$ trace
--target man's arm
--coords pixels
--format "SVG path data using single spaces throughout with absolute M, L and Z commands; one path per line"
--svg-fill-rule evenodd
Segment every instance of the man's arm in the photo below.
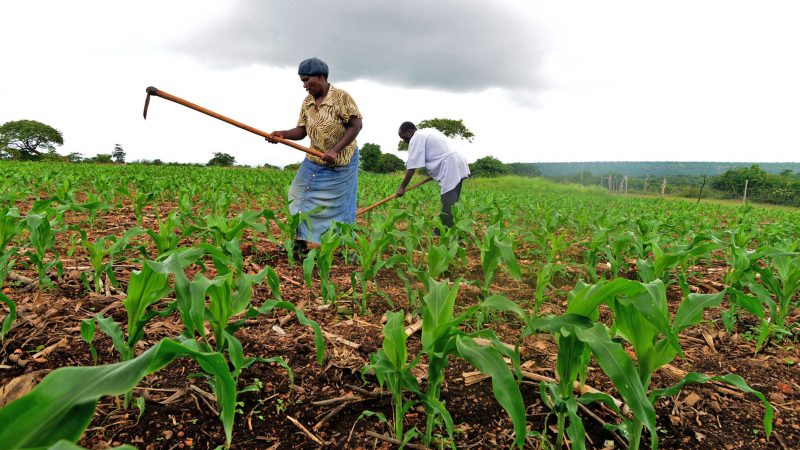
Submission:
M 396 193 L 396 195 L 398 198 L 403 196 L 405 192 L 405 188 L 406 188 L 413 177 L 416 169 L 407 169 L 406 174 L 401 184 Z

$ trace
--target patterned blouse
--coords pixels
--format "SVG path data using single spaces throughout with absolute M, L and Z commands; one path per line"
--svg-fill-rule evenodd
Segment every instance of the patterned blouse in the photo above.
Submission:
M 297 126 L 304 126 L 311 141 L 311 147 L 323 152 L 334 146 L 343 136 L 345 129 L 345 124 L 349 121 L 351 116 L 362 118 L 360 111 L 351 96 L 346 92 L 331 85 L 318 110 L 315 104 L 315 99 L 310 94 L 306 97 L 302 105 Z M 350 162 L 357 145 L 355 140 L 339 152 L 335 162 L 335 166 L 344 166 Z M 312 155 L 307 155 L 308 160 L 321 165 L 327 164 L 322 159 Z

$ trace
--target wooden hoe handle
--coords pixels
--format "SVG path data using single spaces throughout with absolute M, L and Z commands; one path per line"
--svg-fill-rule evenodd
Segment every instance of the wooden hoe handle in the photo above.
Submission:
M 146 119 L 150 96 L 153 95 L 169 100 L 210 116 L 260 136 L 271 139 L 306 153 L 312 155 L 322 158 L 324 154 L 320 151 L 308 148 L 291 141 L 275 136 L 217 113 L 151 86 L 146 89 L 148 95 L 146 101 L 144 111 L 144 118 Z
M 358 210 L 356 215 L 360 215 L 371 210 L 376 207 L 381 205 L 384 203 L 397 197 L 396 193 L 392 195 L 379 201 L 374 204 Z M 405 192 L 409 191 L 418 187 L 433 180 L 433 178 L 429 177 L 428 178 L 406 189 L 405 188 Z

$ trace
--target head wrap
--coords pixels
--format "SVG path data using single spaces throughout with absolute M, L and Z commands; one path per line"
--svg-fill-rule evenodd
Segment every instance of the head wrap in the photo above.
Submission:
M 329 73 L 328 65 L 323 61 L 318 58 L 314 57 L 305 60 L 300 63 L 298 70 L 298 75 L 303 76 L 311 76 L 322 75 L 327 77 Z

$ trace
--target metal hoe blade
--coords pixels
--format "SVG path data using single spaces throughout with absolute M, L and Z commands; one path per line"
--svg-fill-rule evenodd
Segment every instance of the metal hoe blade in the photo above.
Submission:
M 149 105 L 150 98 L 150 94 L 148 92 L 144 106 L 143 115 L 143 116 L 146 121 L 147 115 L 147 113 Z
M 147 95 L 144 107 L 143 114 L 144 119 L 146 120 L 149 106 L 150 98 L 152 94 L 156 94 L 157 96 L 157 89 L 153 87 L 149 87 L 146 89 Z

